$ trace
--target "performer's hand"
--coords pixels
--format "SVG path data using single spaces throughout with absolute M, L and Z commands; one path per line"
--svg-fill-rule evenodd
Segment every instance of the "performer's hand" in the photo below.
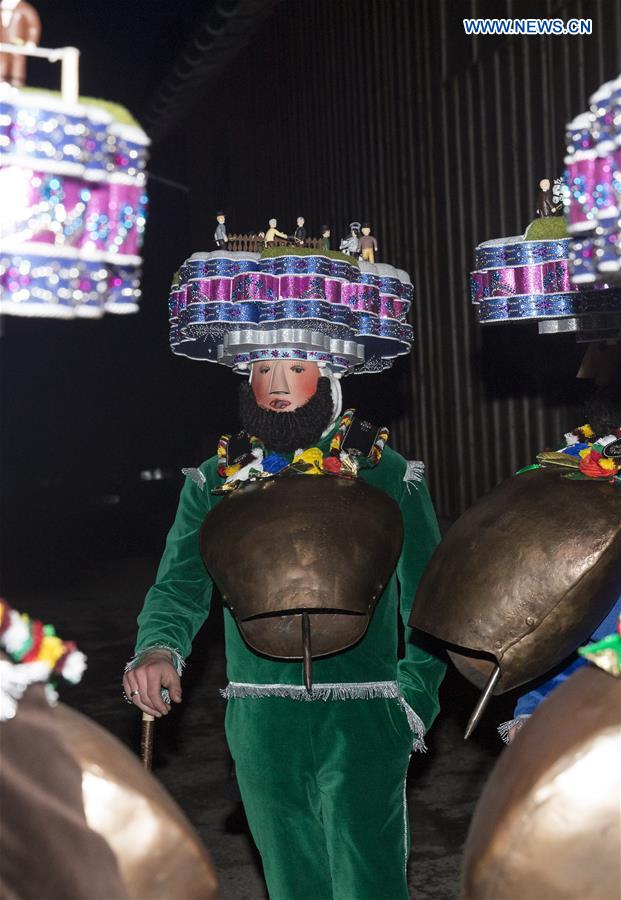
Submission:
M 141 710 L 156 717 L 167 715 L 170 711 L 171 707 L 163 701 L 160 692 L 162 687 L 168 688 L 171 699 L 176 703 L 180 703 L 182 699 L 182 693 L 180 679 L 175 668 L 172 664 L 170 654 L 165 650 L 154 649 L 148 652 L 137 666 L 124 674 L 123 685 L 126 696 Z

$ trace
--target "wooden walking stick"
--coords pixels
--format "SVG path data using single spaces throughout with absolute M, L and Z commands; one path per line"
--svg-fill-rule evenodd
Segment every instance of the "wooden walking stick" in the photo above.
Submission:
M 144 769 L 152 770 L 152 763 L 154 739 L 155 717 L 143 711 L 142 715 L 140 749 L 140 754 Z M 170 706 L 170 695 L 167 688 L 162 688 L 160 693 L 163 701 Z
M 142 716 L 141 732 L 140 749 L 140 754 L 144 769 L 152 770 L 153 743 L 154 741 L 154 719 L 155 717 L 143 711 Z

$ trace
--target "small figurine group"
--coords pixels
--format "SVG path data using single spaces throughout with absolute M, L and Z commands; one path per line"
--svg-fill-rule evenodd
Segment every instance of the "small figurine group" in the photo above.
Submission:
M 369 223 L 352 222 L 349 227 L 350 233 L 340 241 L 339 249 L 346 254 L 355 258 L 369 262 L 374 263 L 378 245 L 376 238 L 371 234 L 371 227 Z M 298 216 L 293 234 L 289 235 L 279 230 L 277 219 L 272 217 L 269 221 L 267 230 L 258 234 L 266 248 L 274 245 L 277 238 L 291 243 L 297 246 L 304 246 L 307 240 L 307 233 L 304 216 Z M 219 249 L 227 248 L 228 238 L 225 224 L 226 220 L 225 214 L 221 211 L 216 214 L 217 225 L 214 235 L 214 241 Z M 331 230 L 329 225 L 323 224 L 321 230 L 321 248 L 325 251 L 330 250 Z
M 346 254 L 371 263 L 375 263 L 375 254 L 378 249 L 378 244 L 376 239 L 371 233 L 371 227 L 369 223 L 362 223 L 355 221 L 350 223 L 350 233 L 342 239 L 339 249 Z
M 268 229 L 264 232 L 259 232 L 259 236 L 263 239 L 265 247 L 272 245 L 277 237 L 286 240 L 291 240 L 298 246 L 303 246 L 307 235 L 304 217 L 298 216 L 296 220 L 296 227 L 292 236 L 290 236 L 278 230 L 276 218 L 270 218 L 268 225 Z M 224 213 L 221 211 L 216 214 L 217 225 L 214 235 L 214 241 L 219 249 L 225 248 L 228 241 L 228 237 L 226 229 L 226 218 Z
M 258 236 L 263 237 L 265 248 L 274 244 L 276 237 L 282 240 L 291 241 L 297 246 L 304 246 L 307 235 L 305 224 L 305 218 L 299 215 L 296 220 L 296 227 L 292 235 L 285 234 L 277 229 L 277 218 L 271 218 L 268 224 L 268 228 L 266 232 L 260 232 Z

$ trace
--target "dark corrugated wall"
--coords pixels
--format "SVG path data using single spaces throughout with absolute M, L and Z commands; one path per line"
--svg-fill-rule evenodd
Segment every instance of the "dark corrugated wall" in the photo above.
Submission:
M 353 218 L 369 218 L 380 244 L 379 258 L 408 269 L 414 280 L 416 349 L 411 360 L 399 360 L 392 376 L 370 376 L 344 384 L 362 408 L 393 420 L 393 442 L 404 454 L 425 459 L 439 514 L 454 517 L 477 498 L 577 423 L 580 392 L 573 379 L 582 352 L 571 336 L 538 337 L 535 325 L 477 327 L 469 301 L 468 280 L 475 245 L 482 240 L 521 232 L 532 216 L 538 178 L 561 173 L 565 122 L 586 108 L 588 94 L 621 70 L 621 5 L 615 0 L 512 0 L 450 0 L 287 0 L 201 105 L 184 130 L 192 183 L 194 247 L 211 248 L 215 208 L 226 208 L 230 231 L 260 230 L 274 214 L 285 231 L 293 230 L 296 215 L 304 214 L 312 234 L 326 221 L 332 226 L 334 247 Z M 467 37 L 463 32 L 463 16 L 486 15 L 584 17 L 593 19 L 593 35 L 586 37 Z

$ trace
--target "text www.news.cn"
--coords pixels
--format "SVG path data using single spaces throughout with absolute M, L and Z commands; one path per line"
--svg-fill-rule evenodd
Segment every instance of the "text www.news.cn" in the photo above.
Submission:
M 565 20 L 558 18 L 465 18 L 463 22 L 465 33 L 471 35 L 590 35 L 592 31 L 592 19 L 573 18 Z

